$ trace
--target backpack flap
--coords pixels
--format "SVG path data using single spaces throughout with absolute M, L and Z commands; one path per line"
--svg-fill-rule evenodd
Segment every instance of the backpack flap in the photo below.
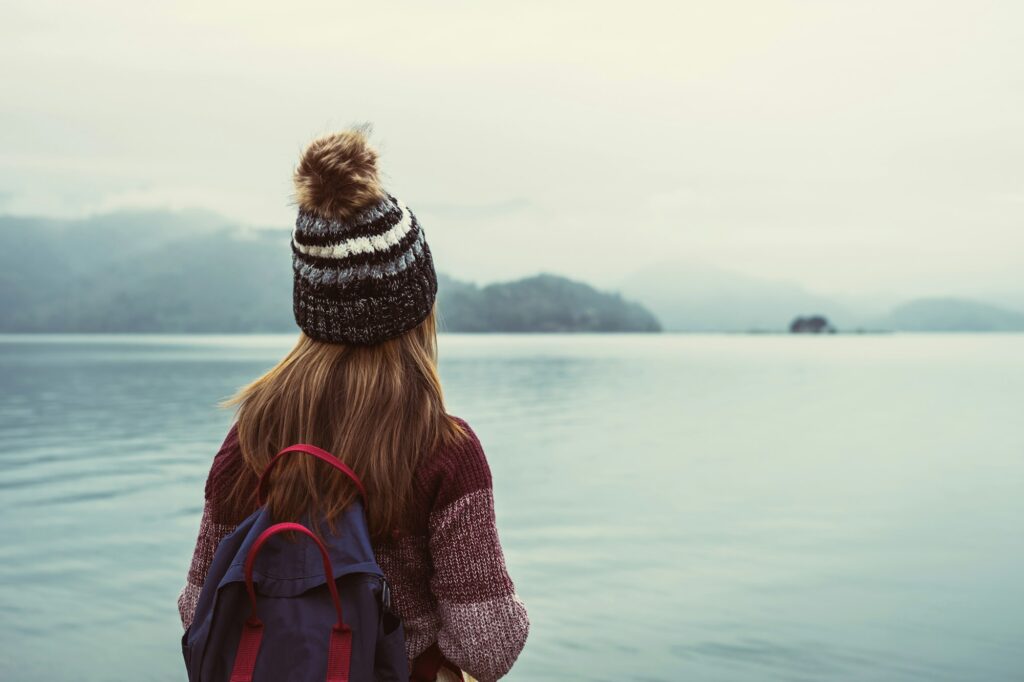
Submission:
M 274 597 L 295 597 L 326 583 L 326 577 L 319 549 L 315 544 L 303 538 L 295 539 L 282 535 L 275 535 L 267 540 L 256 558 L 253 573 L 257 594 Z M 327 550 L 335 580 L 351 574 L 361 573 L 384 577 L 374 557 L 363 515 L 362 504 L 357 501 L 350 506 L 336 522 L 332 533 L 326 523 L 322 524 L 324 544 Z M 265 507 L 257 513 L 237 548 L 233 559 L 217 585 L 219 589 L 232 582 L 245 583 L 244 567 L 247 556 L 257 538 L 273 524 Z

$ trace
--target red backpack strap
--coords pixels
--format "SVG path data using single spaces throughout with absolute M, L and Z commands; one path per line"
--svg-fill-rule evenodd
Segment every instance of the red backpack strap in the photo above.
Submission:
M 258 486 L 258 504 L 262 506 L 266 498 L 265 493 L 271 471 L 280 460 L 289 453 L 296 452 L 303 453 L 314 457 L 330 465 L 347 476 L 352 481 L 359 491 L 365 505 L 367 500 L 364 486 L 353 470 L 325 450 L 309 444 L 295 444 L 282 450 L 269 461 L 260 478 Z
M 254 565 L 259 552 L 269 538 L 278 533 L 292 531 L 304 534 L 315 542 L 321 554 L 326 580 L 338 618 L 330 634 L 326 682 L 349 682 L 352 630 L 344 623 L 341 600 L 338 593 L 328 552 L 323 543 L 305 526 L 295 523 L 278 523 L 264 530 L 250 548 L 244 566 L 245 582 L 251 605 L 251 613 L 244 625 L 231 676 L 229 682 L 251 682 L 263 634 L 263 625 L 258 616 L 255 588 L 253 580 Z

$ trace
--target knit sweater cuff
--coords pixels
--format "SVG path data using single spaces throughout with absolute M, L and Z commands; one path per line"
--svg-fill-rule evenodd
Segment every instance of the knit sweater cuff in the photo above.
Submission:
M 508 574 L 496 527 L 492 490 L 488 487 L 464 496 L 432 514 L 430 521 L 430 551 L 434 570 L 430 588 L 437 600 L 442 623 L 436 639 L 442 652 L 454 663 L 481 681 L 495 680 L 507 673 L 523 648 L 529 631 L 529 621 L 524 605 L 515 593 L 514 586 Z

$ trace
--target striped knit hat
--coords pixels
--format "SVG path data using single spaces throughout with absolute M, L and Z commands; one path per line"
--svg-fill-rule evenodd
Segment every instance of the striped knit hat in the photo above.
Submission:
M 362 128 L 320 137 L 309 144 L 294 172 L 294 184 L 299 211 L 292 239 L 294 281 L 293 306 L 297 325 L 310 337 L 324 342 L 369 345 L 391 339 L 419 325 L 429 314 L 436 298 L 437 282 L 431 254 L 416 218 L 403 202 L 383 190 L 378 179 L 376 152 L 370 145 Z

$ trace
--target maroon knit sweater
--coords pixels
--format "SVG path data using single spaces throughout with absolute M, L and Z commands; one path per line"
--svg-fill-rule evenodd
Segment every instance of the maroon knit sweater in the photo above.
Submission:
M 466 423 L 458 420 L 468 436 L 462 443 L 440 449 L 421 463 L 416 472 L 409 530 L 374 546 L 375 556 L 391 587 L 394 608 L 403 621 L 408 657 L 413 659 L 436 642 L 445 657 L 482 682 L 496 679 L 507 673 L 525 644 L 529 627 L 527 613 L 508 574 L 496 529 L 490 469 L 478 439 Z M 213 462 L 206 485 L 204 512 L 188 577 L 178 601 L 183 625 L 188 628 L 218 543 L 255 509 L 232 509 L 227 498 L 233 482 L 241 476 L 249 480 L 254 491 L 258 480 L 244 462 L 239 446 L 236 428 L 232 427 Z

